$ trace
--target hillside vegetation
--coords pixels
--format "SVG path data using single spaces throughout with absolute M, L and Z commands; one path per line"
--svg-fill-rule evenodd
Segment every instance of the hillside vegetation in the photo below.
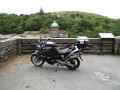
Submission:
M 68 33 L 69 37 L 75 37 L 80 35 L 84 36 L 83 35 L 90 37 L 98 37 L 98 33 L 112 33 L 116 36 L 120 35 L 120 19 L 113 19 L 100 15 L 89 13 L 82 12 L 76 11 L 68 11 L 60 12 L 44 13 L 42 9 L 38 13 L 29 15 L 24 15 L 22 14 L 18 16 L 19 15 L 11 14 L 0 14 L 0 32 L 1 34 L 5 34 L 18 33 L 16 34 L 24 33 L 24 31 L 39 31 L 39 29 L 41 33 L 49 33 L 50 31 L 50 29 L 49 29 L 54 20 L 55 19 L 59 26 L 60 30 L 66 30 Z
M 57 17 L 62 16 L 71 16 L 72 14 L 82 17 L 84 16 L 84 18 L 89 17 L 93 17 L 98 18 L 102 17 L 100 18 L 104 17 L 104 16 L 97 14 L 89 13 L 77 11 L 61 11 L 57 12 L 51 12 L 52 15 L 57 14 L 59 16 Z

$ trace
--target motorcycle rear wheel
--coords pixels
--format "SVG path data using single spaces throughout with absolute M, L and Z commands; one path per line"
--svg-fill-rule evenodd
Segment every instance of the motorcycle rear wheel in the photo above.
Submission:
M 32 55 L 31 57 L 31 61 L 35 66 L 39 67 L 43 65 L 44 64 L 44 60 L 39 58 L 39 56 L 37 55 Z
M 73 65 L 74 66 L 66 65 L 69 69 L 73 70 L 77 69 L 80 65 L 80 62 L 78 58 L 73 58 L 71 59 L 67 62 Z

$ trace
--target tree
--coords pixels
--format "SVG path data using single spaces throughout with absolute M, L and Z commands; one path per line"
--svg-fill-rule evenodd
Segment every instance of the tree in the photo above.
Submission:
M 73 14 L 70 15 L 72 16 L 70 17 L 75 18 L 75 15 Z
M 24 32 L 24 31 L 22 27 L 20 26 L 19 25 L 16 29 L 16 33 L 19 34 L 25 33 Z
M 41 15 L 39 16 L 44 15 L 44 12 L 41 7 L 39 14 Z
M 83 16 L 84 15 L 80 14 L 80 18 L 83 18 Z
M 79 17 L 81 15 L 78 13 L 76 13 L 76 17 Z
M 50 29 L 42 28 L 40 29 L 40 33 L 45 34 L 45 33 L 49 33 L 50 31 Z

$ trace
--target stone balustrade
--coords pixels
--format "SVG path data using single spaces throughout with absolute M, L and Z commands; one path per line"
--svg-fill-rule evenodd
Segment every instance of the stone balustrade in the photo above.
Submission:
M 35 48 L 33 48 L 32 49 L 31 44 L 35 44 L 37 41 L 37 39 L 17 39 L 15 40 L 9 40 L 1 41 L 0 44 L 0 62 L 1 62 L 8 59 L 9 58 L 15 55 L 21 54 L 25 54 L 26 52 L 26 54 L 34 52 Z M 87 47 L 86 48 L 82 48 L 82 52 L 85 53 L 96 53 L 101 52 L 101 44 L 102 46 L 102 52 L 105 53 L 116 54 L 120 54 L 120 38 L 115 38 L 114 41 L 110 39 L 106 39 L 102 41 L 102 45 L 101 43 L 101 39 L 99 38 L 89 38 L 89 43 Z M 76 41 L 76 38 L 52 38 L 51 40 L 57 43 L 57 44 L 59 48 L 64 48 L 72 46 L 70 45 L 75 45 Z M 46 40 L 44 37 L 43 40 Z

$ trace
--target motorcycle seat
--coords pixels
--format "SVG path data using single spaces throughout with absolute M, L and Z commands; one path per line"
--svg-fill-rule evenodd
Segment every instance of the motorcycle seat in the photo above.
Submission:
M 57 48 L 55 49 L 57 49 L 57 53 L 60 55 L 70 54 L 68 53 L 72 52 L 72 50 L 68 48 L 66 48 L 61 50 Z

